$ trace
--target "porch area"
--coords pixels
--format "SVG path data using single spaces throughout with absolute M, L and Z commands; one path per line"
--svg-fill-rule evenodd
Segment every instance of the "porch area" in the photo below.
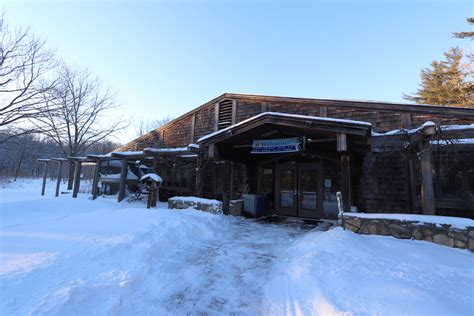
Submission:
M 224 211 L 228 210 L 230 200 L 241 197 L 242 193 L 258 194 L 264 197 L 264 215 L 278 215 L 308 218 L 323 218 L 336 219 L 338 211 L 336 193 L 340 191 L 343 210 L 348 212 L 354 204 L 353 195 L 355 183 L 352 179 L 361 173 L 361 160 L 370 149 L 368 143 L 371 133 L 371 124 L 366 122 L 267 112 L 197 140 L 202 153 L 214 161 L 216 167 L 215 176 L 219 178 L 220 183 L 214 186 L 221 192 L 224 205 Z M 239 176 L 236 172 L 245 174 Z

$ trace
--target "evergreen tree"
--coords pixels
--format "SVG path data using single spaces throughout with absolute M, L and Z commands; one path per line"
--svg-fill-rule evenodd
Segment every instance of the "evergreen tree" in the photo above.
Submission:
M 426 68 L 421 71 L 421 82 L 420 87 L 416 93 L 409 95 L 404 95 L 403 98 L 421 104 L 426 104 L 467 107 L 474 108 L 474 82 L 471 80 L 473 72 L 471 67 L 471 63 L 465 65 L 462 60 L 463 56 L 462 50 L 456 47 L 444 54 L 446 59 L 442 61 L 433 61 L 430 68 Z
M 467 31 L 465 32 L 455 32 L 453 33 L 455 37 L 460 38 L 468 38 L 472 40 L 474 39 L 474 31 Z M 469 17 L 468 19 L 467 17 L 467 21 L 470 25 L 474 25 L 474 17 Z

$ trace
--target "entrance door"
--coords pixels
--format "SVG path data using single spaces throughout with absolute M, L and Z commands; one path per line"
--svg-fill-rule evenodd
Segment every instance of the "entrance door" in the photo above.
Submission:
M 297 207 L 298 209 L 297 196 L 297 186 L 298 182 L 297 175 L 297 163 L 286 163 L 277 165 L 276 172 L 276 197 L 275 206 L 277 214 L 289 216 L 298 216 Z
M 319 165 L 314 163 L 287 163 L 277 165 L 276 172 L 276 199 L 275 208 L 278 215 L 295 216 L 311 218 L 319 218 L 323 217 L 322 210 L 321 175 Z

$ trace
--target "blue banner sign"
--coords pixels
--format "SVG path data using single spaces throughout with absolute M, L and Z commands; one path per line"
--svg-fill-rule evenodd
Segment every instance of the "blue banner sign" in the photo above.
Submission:
M 295 137 L 293 138 L 276 139 L 262 140 L 253 140 L 251 153 L 256 154 L 286 153 L 297 152 L 303 150 L 304 146 L 304 137 Z

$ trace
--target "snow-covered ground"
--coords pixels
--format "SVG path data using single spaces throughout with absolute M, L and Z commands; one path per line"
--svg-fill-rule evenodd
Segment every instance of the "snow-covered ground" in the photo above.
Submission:
M 338 228 L 325 231 L 321 227 L 303 226 L 296 221 L 282 225 L 209 214 L 192 210 L 173 211 L 164 209 L 147 209 L 143 202 L 117 203 L 114 199 L 102 198 L 92 202 L 85 194 L 74 200 L 67 194 L 54 199 L 51 184 L 45 197 L 39 196 L 39 181 L 17 183 L 0 190 L 0 315 L 101 315 L 228 314 L 316 314 L 323 315 L 343 313 L 358 315 L 383 314 L 474 315 L 474 254 L 468 251 L 449 248 L 421 241 L 400 240 L 390 237 L 358 235 Z

